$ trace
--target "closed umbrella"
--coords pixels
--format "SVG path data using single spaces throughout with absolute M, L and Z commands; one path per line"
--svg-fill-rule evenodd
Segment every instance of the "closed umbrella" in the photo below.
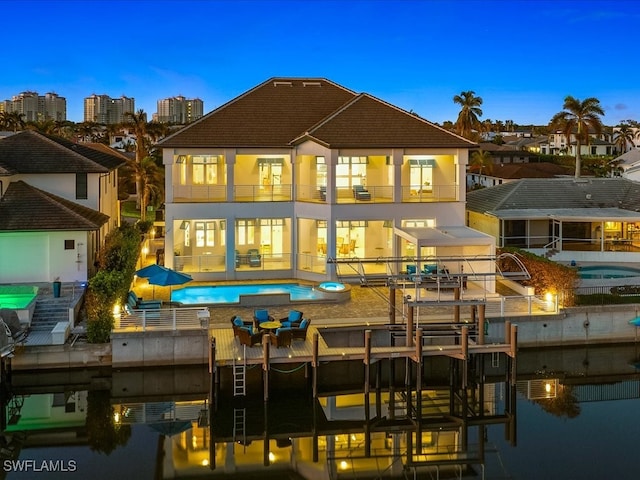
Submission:
M 171 287 L 175 285 L 181 285 L 191 281 L 193 279 L 190 275 L 183 273 L 164 267 L 164 271 L 150 277 L 149 278 L 149 284 L 153 285 L 164 286 L 169 286 L 170 288 L 169 301 L 171 301 Z

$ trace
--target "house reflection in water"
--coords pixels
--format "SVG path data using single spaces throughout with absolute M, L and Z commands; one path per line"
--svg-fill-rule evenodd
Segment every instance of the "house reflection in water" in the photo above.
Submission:
M 403 476 L 405 472 L 439 475 L 482 474 L 484 467 L 486 428 L 492 424 L 504 424 L 507 440 L 515 443 L 516 420 L 515 403 L 516 391 L 515 382 L 506 375 L 491 383 L 481 383 L 483 368 L 479 360 L 465 376 L 454 359 L 448 359 L 440 378 L 430 379 L 433 384 L 419 393 L 405 384 L 403 360 L 393 376 L 400 379 L 384 387 L 383 373 L 395 368 L 394 361 L 380 362 L 372 379 L 375 386 L 369 394 L 355 388 L 344 388 L 340 391 L 326 392 L 313 399 L 309 392 L 294 387 L 280 390 L 264 402 L 259 394 L 242 398 L 219 395 L 211 410 L 207 400 L 178 402 L 164 414 L 164 419 L 176 425 L 191 412 L 191 428 L 167 433 L 164 443 L 164 461 L 162 467 L 164 478 L 258 473 L 262 476 L 295 472 L 305 478 L 329 479 Z M 141 405 L 128 403 L 115 406 L 123 411 L 138 411 Z M 344 365 L 342 370 L 347 371 L 354 366 Z M 143 418 L 138 413 L 127 418 Z M 146 404 L 146 411 L 155 409 Z

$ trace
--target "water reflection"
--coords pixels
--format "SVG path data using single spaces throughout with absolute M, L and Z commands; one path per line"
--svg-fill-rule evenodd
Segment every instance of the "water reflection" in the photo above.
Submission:
M 457 360 L 434 359 L 425 363 L 426 376 L 418 392 L 413 372 L 407 372 L 404 363 L 381 362 L 372 368 L 369 394 L 363 390 L 363 366 L 347 362 L 324 370 L 318 398 L 312 399 L 304 369 L 274 376 L 275 388 L 268 402 L 263 402 L 258 384 L 246 399 L 227 395 L 233 380 L 223 375 L 211 402 L 208 372 L 203 367 L 149 370 L 56 372 L 37 374 L 15 373 L 4 398 L 3 433 L 0 448 L 1 459 L 75 459 L 78 478 L 128 476 L 137 468 L 145 472 L 139 478 L 178 478 L 258 474 L 262 477 L 296 473 L 305 478 L 341 479 L 416 476 L 470 478 L 540 478 L 538 467 L 550 456 L 536 454 L 574 425 L 598 423 L 601 415 L 613 420 L 617 414 L 615 404 L 604 403 L 639 398 L 640 382 L 636 367 L 639 357 L 635 346 L 526 351 L 518 355 L 518 379 L 509 378 L 504 359 L 474 359 L 465 373 Z M 598 442 L 598 457 L 611 468 L 618 466 L 617 478 L 627 478 L 624 462 L 615 455 L 621 446 L 603 431 L 580 440 L 586 449 Z M 570 471 L 558 464 L 545 478 L 593 478 L 581 452 L 564 449 L 563 454 Z M 93 476 L 96 458 L 88 455 L 98 455 L 106 464 Z M 594 412 L 590 405 L 607 405 L 606 410 Z M 516 395 L 519 415 L 526 421 L 516 422 Z M 259 369 L 249 374 L 260 379 Z M 22 478 L 11 470 L 9 477 Z

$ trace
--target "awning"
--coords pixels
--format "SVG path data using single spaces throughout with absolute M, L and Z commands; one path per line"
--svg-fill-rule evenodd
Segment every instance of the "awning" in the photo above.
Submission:
M 409 159 L 409 164 L 412 165 L 417 165 L 429 167 L 434 167 L 435 165 L 435 160 L 433 159 Z

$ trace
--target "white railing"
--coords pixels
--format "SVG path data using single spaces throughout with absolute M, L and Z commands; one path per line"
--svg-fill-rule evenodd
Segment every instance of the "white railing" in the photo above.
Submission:
M 149 309 L 133 310 L 128 314 L 122 314 L 116 320 L 114 331 L 147 331 L 193 329 L 209 328 L 210 311 L 205 307 L 187 307 L 185 308 L 155 309 Z

